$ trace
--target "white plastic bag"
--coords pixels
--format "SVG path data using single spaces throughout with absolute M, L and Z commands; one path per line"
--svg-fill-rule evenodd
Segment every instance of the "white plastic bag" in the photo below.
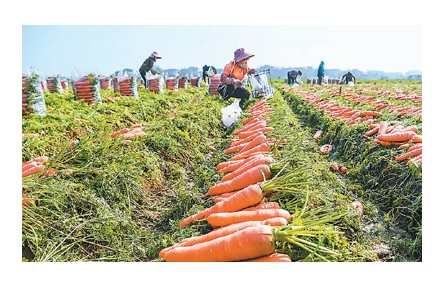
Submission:
M 224 125 L 228 128 L 232 127 L 237 121 L 241 115 L 242 111 L 239 105 L 239 101 L 236 101 L 231 104 L 221 109 L 222 115 L 222 121 Z

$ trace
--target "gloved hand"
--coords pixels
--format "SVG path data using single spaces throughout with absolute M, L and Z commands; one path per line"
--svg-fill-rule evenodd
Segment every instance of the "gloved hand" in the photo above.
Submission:
M 255 69 L 251 69 L 248 73 L 250 75 L 257 73 L 256 72 L 256 70 Z
M 236 89 L 237 88 L 238 88 L 242 86 L 242 82 L 239 80 L 235 79 L 233 83 Z

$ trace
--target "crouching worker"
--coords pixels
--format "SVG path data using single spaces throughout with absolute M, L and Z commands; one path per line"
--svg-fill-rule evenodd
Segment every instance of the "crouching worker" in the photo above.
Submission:
M 249 68 L 247 63 L 250 58 L 254 56 L 254 55 L 246 53 L 242 47 L 234 52 L 234 60 L 225 65 L 224 69 L 220 77 L 220 84 L 217 90 L 224 100 L 230 99 L 231 97 L 241 99 L 239 104 L 241 109 L 244 110 L 244 105 L 247 99 L 248 100 L 250 96 L 250 92 L 242 86 L 242 81 L 246 74 L 253 74 L 257 71 L 254 69 Z

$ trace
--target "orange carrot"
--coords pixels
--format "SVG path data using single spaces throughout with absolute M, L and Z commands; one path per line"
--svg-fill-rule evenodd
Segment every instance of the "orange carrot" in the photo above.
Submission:
M 232 163 L 230 163 L 224 167 L 220 169 L 218 169 L 218 173 L 221 174 L 226 174 L 234 171 L 253 159 L 254 158 L 266 157 L 262 154 L 258 154 L 260 155 L 255 155 L 251 157 L 247 157 L 243 159 L 239 160 L 228 161 Z
M 414 135 L 412 139 L 414 143 L 422 143 L 422 136 L 420 135 L 416 135 L 418 134 Z
M 214 213 L 208 216 L 206 220 L 213 227 L 218 227 L 225 226 L 236 223 L 247 221 L 258 221 L 278 217 L 282 217 L 286 219 L 289 223 L 291 218 L 290 214 L 287 210 L 279 208 L 281 209 L 261 209 L 249 211 L 224 212 L 218 213 Z
M 370 136 L 376 134 L 379 130 L 379 126 L 377 126 L 375 127 L 370 130 L 364 133 L 366 134 L 363 135 L 367 136 Z
M 247 137 L 242 139 L 237 139 L 232 142 L 231 141 L 231 146 L 234 146 L 245 143 L 250 143 L 250 141 L 251 141 L 259 135 L 262 134 L 264 135 L 264 133 L 260 131 Z
M 244 146 L 240 151 L 239 149 L 239 153 L 241 153 L 253 148 L 254 147 L 261 144 L 266 142 L 267 141 L 267 137 L 262 133 L 261 133 L 249 143 Z
M 422 147 L 422 143 L 417 143 L 415 144 L 406 151 L 408 152 L 412 150 L 416 149 L 420 147 Z
M 240 161 L 231 161 L 221 162 L 217 164 L 216 169 L 219 170 L 223 169 L 231 165 L 236 164 L 236 162 L 240 162 L 243 160 L 238 160 Z
M 212 146 L 209 146 L 209 150 L 213 152 L 216 152 L 218 150 Z
M 162 258 L 168 262 L 218 262 L 237 261 L 255 258 L 271 254 L 275 249 L 275 243 L 273 240 L 273 231 L 271 226 L 265 225 L 248 227 L 234 233 L 205 242 L 185 247 L 177 247 L 167 251 Z
M 249 131 L 250 130 L 254 130 L 260 128 L 266 127 L 266 122 L 264 121 L 257 121 L 250 124 L 250 123 L 242 128 L 231 133 L 233 134 L 230 135 L 234 136 L 238 135 L 241 132 Z
M 251 153 L 262 152 L 268 153 L 271 151 L 271 147 L 269 143 L 265 142 L 262 142 L 264 143 L 254 146 L 254 147 L 244 151 L 245 152 L 241 152 L 230 158 L 230 160 L 234 160 L 245 159 L 246 157 L 247 156 L 253 154 Z
M 413 157 L 422 154 L 422 147 L 415 149 L 405 153 L 395 158 L 396 161 L 399 162 L 411 157 Z
M 263 225 L 278 226 L 284 226 L 289 223 L 285 218 L 279 217 L 258 221 L 247 221 L 233 224 L 215 229 L 208 233 L 203 235 L 191 237 L 183 239 L 178 243 L 172 246 L 162 249 L 159 254 L 159 257 L 162 258 L 166 252 L 174 248 L 179 247 L 192 246 L 197 244 L 206 242 L 225 236 L 229 235 L 246 228 L 251 227 Z
M 419 155 L 413 158 L 408 161 L 407 162 L 408 167 L 411 163 L 416 163 L 421 164 L 422 162 L 422 154 Z
M 256 130 L 251 130 L 239 133 L 238 136 L 240 139 L 247 138 L 247 137 L 252 135 L 258 132 L 261 132 L 266 133 L 274 130 L 274 128 L 272 127 L 263 127 L 265 128 L 254 129 Z
M 263 199 L 263 192 L 260 185 L 254 184 L 239 191 L 225 200 L 217 203 L 214 205 L 196 214 L 190 216 L 182 220 L 179 225 L 180 227 L 184 227 L 189 224 L 205 218 L 214 213 L 229 212 L 239 211 L 245 208 L 249 207 L 258 203 Z
M 279 204 L 280 203 L 274 202 L 264 202 L 255 205 L 251 207 L 248 207 L 242 210 L 243 211 L 249 211 L 261 209 L 279 209 L 281 208 Z
M 384 121 L 379 124 L 379 128 L 378 135 L 384 134 L 388 133 L 386 131 L 389 125 L 389 123 L 385 121 Z
M 262 157 L 256 157 L 247 162 L 237 169 L 232 172 L 225 175 L 221 180 L 223 182 L 228 181 L 248 170 L 259 165 L 264 164 L 269 165 L 273 163 L 273 158 L 271 157 L 266 156 Z
M 416 133 L 418 132 L 418 127 L 415 125 L 411 125 L 406 127 L 402 129 L 400 130 L 402 131 L 412 131 Z
M 362 111 L 361 114 L 363 116 L 370 116 L 377 117 L 382 115 L 382 113 L 377 111 Z
M 31 175 L 36 174 L 44 170 L 45 166 L 46 165 L 38 165 L 34 167 L 32 167 L 28 169 L 23 172 L 22 173 L 22 178 L 24 178 Z
M 242 143 L 238 145 L 232 145 L 230 146 L 226 149 L 224 151 L 225 154 L 231 154 L 237 152 L 238 152 L 249 143 Z
M 385 141 L 392 142 L 399 141 L 399 142 L 403 141 L 407 141 L 411 139 L 416 133 L 412 131 L 397 131 L 399 132 L 394 132 L 387 134 L 381 134 L 377 136 L 377 139 L 381 141 Z
M 116 131 L 110 134 L 110 137 L 113 138 L 119 135 L 124 134 L 130 131 L 130 129 L 128 128 L 123 128 L 123 129 Z
M 322 136 L 323 132 L 322 130 L 318 130 L 318 132 L 317 130 L 313 137 L 313 139 L 318 139 Z
M 292 262 L 292 261 L 289 255 L 280 253 L 272 253 L 272 254 L 248 260 L 245 261 L 247 262 Z
M 211 187 L 205 196 L 212 196 L 221 194 L 226 192 L 230 192 L 244 188 L 248 186 L 268 179 L 271 175 L 271 171 L 269 165 L 263 164 L 252 168 L 246 171 L 232 179 L 228 181 L 218 183 Z
M 29 169 L 38 165 L 38 163 L 36 161 L 32 160 L 32 161 L 26 164 L 22 165 L 22 172 L 23 172 Z

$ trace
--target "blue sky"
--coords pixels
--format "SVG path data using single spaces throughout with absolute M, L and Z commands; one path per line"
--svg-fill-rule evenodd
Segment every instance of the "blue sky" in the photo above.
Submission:
M 232 59 L 234 50 L 241 47 L 245 48 L 247 52 L 256 55 L 250 60 L 249 66 L 271 65 L 280 67 L 303 66 L 317 67 L 322 59 L 325 63 L 325 68 L 372 70 L 381 70 L 387 72 L 405 72 L 409 70 L 422 70 L 422 31 L 420 25 L 359 25 L 338 25 L 334 26 L 321 25 L 185 25 L 22 25 L 22 72 L 27 73 L 32 66 L 43 76 L 62 75 L 68 77 L 74 73 L 87 74 L 91 72 L 107 75 L 124 68 L 138 69 L 143 62 L 154 49 L 163 57 L 157 64 L 161 69 L 180 69 L 192 66 L 201 68 L 205 63 L 220 68 Z

